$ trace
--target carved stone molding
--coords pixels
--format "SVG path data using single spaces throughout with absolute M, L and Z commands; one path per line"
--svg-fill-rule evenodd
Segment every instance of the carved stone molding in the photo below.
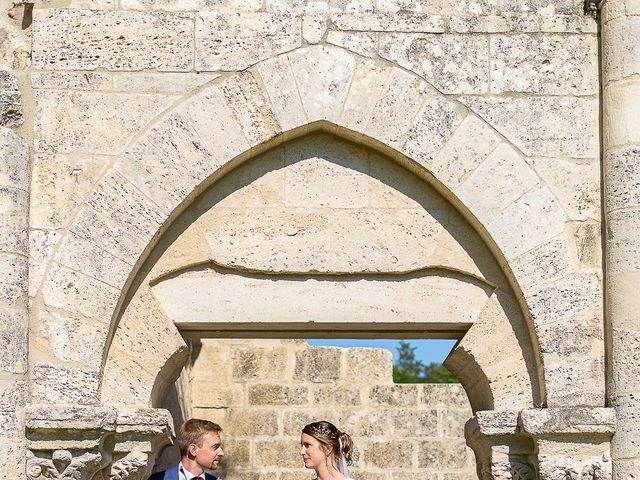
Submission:
M 66 406 L 48 406 L 38 405 L 28 407 L 25 420 L 28 452 L 26 467 L 28 480 L 57 479 L 90 480 L 96 478 L 120 480 L 145 480 L 152 466 L 151 461 L 154 452 L 171 442 L 172 432 L 172 422 L 170 414 L 164 409 L 117 409 L 109 407 Z

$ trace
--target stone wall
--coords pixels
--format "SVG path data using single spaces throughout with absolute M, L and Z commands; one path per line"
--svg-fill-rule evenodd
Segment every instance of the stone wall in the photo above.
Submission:
M 221 476 L 229 480 L 255 480 L 259 479 L 290 480 L 310 477 L 310 473 L 302 468 L 299 454 L 300 430 L 309 422 L 326 419 L 351 435 L 357 448 L 357 460 L 350 472 L 356 480 L 465 480 L 476 477 L 473 452 L 464 444 L 464 424 L 473 415 L 464 391 L 460 384 L 393 384 L 391 352 L 385 349 L 310 347 L 302 340 L 204 340 L 192 345 L 192 361 L 178 383 L 183 401 L 179 405 L 171 393 L 167 400 L 177 423 L 186 415 L 212 420 L 224 426 L 225 459 Z M 166 453 L 156 469 L 172 463 L 176 457 L 175 451 Z

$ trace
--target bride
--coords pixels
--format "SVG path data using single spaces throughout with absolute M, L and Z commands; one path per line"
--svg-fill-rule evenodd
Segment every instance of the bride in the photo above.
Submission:
M 305 464 L 305 468 L 314 469 L 318 480 L 350 480 L 347 468 L 352 462 L 353 444 L 350 436 L 346 432 L 341 432 L 332 424 L 326 421 L 319 421 L 307 425 L 302 429 L 300 454 Z

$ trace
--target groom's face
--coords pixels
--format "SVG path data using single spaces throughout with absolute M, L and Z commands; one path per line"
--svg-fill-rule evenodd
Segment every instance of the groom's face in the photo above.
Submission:
M 217 432 L 208 432 L 201 438 L 201 446 L 192 444 L 190 447 L 195 460 L 203 469 L 214 470 L 217 468 L 221 459 L 224 455 L 222 448 L 220 436 Z

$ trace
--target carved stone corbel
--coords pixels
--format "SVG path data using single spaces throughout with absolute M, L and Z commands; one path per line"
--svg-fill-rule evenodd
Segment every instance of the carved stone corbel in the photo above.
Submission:
M 118 409 L 107 407 L 67 406 L 31 406 L 27 409 L 25 422 L 28 452 L 26 462 L 27 480 L 53 479 L 58 480 L 91 480 L 95 478 L 121 480 L 146 480 L 152 467 L 154 453 L 172 440 L 172 420 L 168 411 L 157 409 Z

